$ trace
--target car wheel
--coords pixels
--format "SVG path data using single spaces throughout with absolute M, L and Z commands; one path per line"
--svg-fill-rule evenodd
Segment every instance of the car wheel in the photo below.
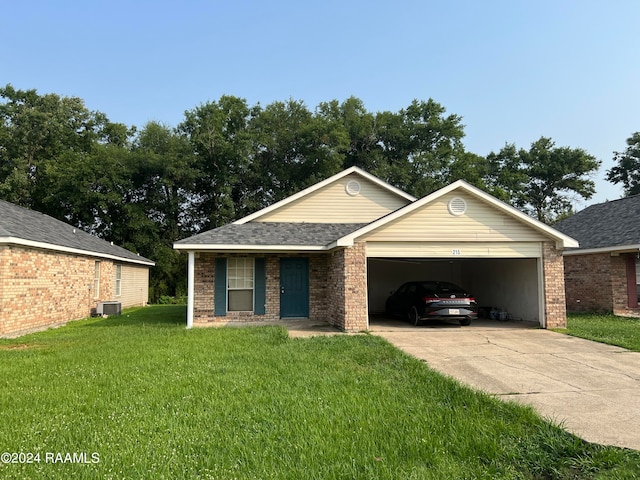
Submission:
M 419 326 L 420 324 L 420 317 L 416 307 L 414 306 L 412 307 L 411 307 L 408 313 L 409 322 L 413 325 L 415 326 Z
M 464 319 L 460 319 L 460 321 L 459 321 L 461 326 L 469 326 L 471 323 L 471 319 L 469 318 L 462 318 Z

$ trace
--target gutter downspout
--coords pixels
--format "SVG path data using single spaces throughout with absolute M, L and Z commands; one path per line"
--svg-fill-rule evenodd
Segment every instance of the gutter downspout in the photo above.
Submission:
M 187 323 L 186 328 L 189 329 L 193 327 L 194 313 L 194 294 L 195 262 L 195 252 L 189 250 L 188 255 L 188 273 L 187 277 L 188 285 L 187 317 Z

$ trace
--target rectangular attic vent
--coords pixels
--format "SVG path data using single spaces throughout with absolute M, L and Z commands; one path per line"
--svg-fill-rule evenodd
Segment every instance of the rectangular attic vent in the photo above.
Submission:
M 97 303 L 96 314 L 99 315 L 121 315 L 121 302 L 113 301 L 106 301 Z

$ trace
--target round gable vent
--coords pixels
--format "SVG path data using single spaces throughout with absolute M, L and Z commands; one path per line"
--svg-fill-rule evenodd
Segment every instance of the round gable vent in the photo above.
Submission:
M 464 214 L 466 211 L 467 206 L 465 200 L 459 197 L 453 197 L 448 203 L 448 209 L 450 214 L 457 216 Z
M 354 180 L 350 180 L 346 185 L 345 189 L 348 194 L 352 196 L 358 195 L 360 192 L 361 187 L 358 181 Z

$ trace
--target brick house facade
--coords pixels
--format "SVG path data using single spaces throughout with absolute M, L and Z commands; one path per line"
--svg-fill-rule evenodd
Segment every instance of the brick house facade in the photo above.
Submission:
M 620 199 L 590 206 L 557 224 L 556 228 L 579 241 L 579 248 L 567 250 L 564 255 L 566 301 L 567 310 L 574 312 L 611 312 L 618 315 L 629 316 L 640 316 L 638 301 L 640 294 L 640 279 L 637 273 L 640 269 L 640 224 L 637 220 L 640 210 L 640 194 Z
M 69 321 L 88 317 L 99 301 L 119 301 L 123 307 L 145 305 L 148 300 L 148 283 L 149 269 L 153 262 L 126 250 L 99 239 L 52 218 L 8 203 L 0 201 L 0 310 L 0 336 L 12 336 L 63 324 Z
M 380 259 L 399 265 L 412 258 L 428 262 L 456 262 L 455 274 L 462 278 L 462 271 L 477 271 L 469 282 L 487 283 L 485 279 L 494 277 L 497 293 L 485 295 L 491 301 L 505 297 L 501 285 L 517 284 L 507 292 L 515 297 L 510 304 L 528 304 L 523 313 L 547 328 L 565 326 L 566 316 L 562 252 L 565 246 L 578 246 L 574 240 L 506 205 L 474 187 L 460 181 L 419 200 L 354 167 L 236 222 L 176 242 L 173 247 L 189 255 L 187 327 L 240 322 L 276 322 L 290 318 L 304 318 L 310 321 L 327 321 L 346 332 L 368 330 L 372 296 L 378 304 L 394 285 L 371 274 L 369 267 L 373 260 Z M 496 265 L 486 277 L 477 273 L 479 261 L 495 258 Z M 385 283 L 373 290 L 372 283 Z M 456 211 L 452 212 L 451 201 L 455 201 Z
M 564 257 L 567 310 L 575 312 L 611 312 L 618 315 L 628 315 L 638 313 L 637 291 L 633 290 L 629 293 L 629 285 L 636 286 L 635 264 L 636 255 L 631 253 L 612 255 L 608 252 L 580 255 L 572 255 Z M 632 269 L 628 268 L 629 263 L 633 264 Z

